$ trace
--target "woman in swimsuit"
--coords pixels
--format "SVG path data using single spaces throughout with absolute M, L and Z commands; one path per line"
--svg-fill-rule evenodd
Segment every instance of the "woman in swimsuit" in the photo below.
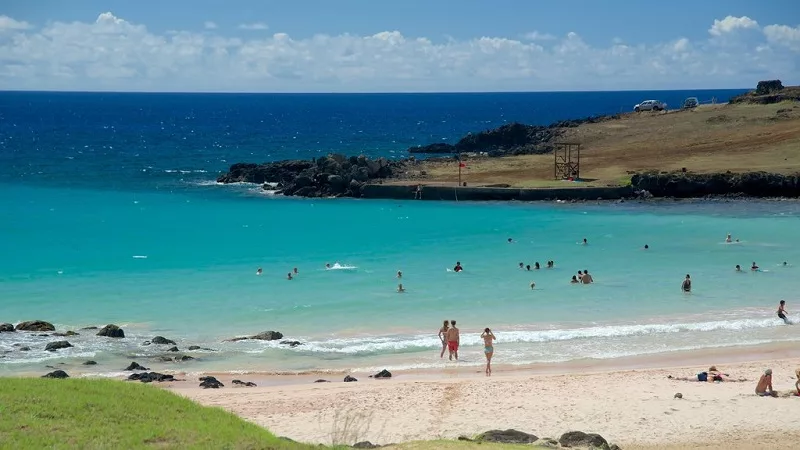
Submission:
M 481 336 L 484 340 L 484 351 L 487 362 L 485 372 L 487 376 L 491 376 L 491 360 L 494 352 L 493 347 L 493 341 L 496 339 L 491 330 L 487 326 Z
M 442 348 L 440 358 L 443 358 L 443 354 L 447 349 L 447 343 L 446 336 L 449 328 L 449 324 L 448 320 L 444 320 L 442 326 L 439 331 L 438 336 L 442 343 Z

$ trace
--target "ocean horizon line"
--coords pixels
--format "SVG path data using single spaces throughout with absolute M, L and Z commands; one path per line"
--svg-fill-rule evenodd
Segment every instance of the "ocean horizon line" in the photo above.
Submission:
M 520 91 L 516 90 L 504 91 L 340 91 L 309 91 L 305 92 L 295 91 L 278 92 L 260 91 L 152 91 L 86 90 L 39 90 L 17 89 L 0 89 L 0 94 L 15 93 L 42 94 L 140 94 L 163 95 L 253 95 L 296 96 L 319 96 L 374 95 L 379 96 L 402 95 L 482 95 L 505 94 L 563 94 L 612 93 L 660 92 L 703 91 L 748 91 L 753 89 L 745 87 L 697 87 L 693 88 L 682 88 L 666 89 L 662 88 L 644 89 L 596 90 L 552 90 Z

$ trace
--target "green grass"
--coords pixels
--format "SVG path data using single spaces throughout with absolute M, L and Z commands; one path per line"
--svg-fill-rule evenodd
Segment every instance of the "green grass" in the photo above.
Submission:
M 0 378 L 0 449 L 58 449 L 69 448 L 92 449 L 138 449 L 143 448 L 174 449 L 310 449 L 319 447 L 289 442 L 279 439 L 265 429 L 218 408 L 205 407 L 155 386 L 110 380 L 13 378 Z

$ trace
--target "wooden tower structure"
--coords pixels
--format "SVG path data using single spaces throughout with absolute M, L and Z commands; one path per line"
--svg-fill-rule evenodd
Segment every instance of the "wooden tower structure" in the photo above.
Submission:
M 554 177 L 556 180 L 563 179 L 569 179 L 578 180 L 580 176 L 580 152 L 581 144 L 577 143 L 558 142 L 560 143 L 554 143 Z

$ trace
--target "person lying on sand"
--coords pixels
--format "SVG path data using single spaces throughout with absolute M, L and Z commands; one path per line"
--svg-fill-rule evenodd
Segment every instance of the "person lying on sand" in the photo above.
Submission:
M 703 382 L 745 382 L 749 380 L 743 378 L 736 379 L 730 378 L 730 374 L 723 373 L 717 369 L 717 367 L 712 365 L 707 371 L 701 372 L 693 377 L 675 377 L 670 375 L 666 378 L 680 381 Z
M 766 396 L 777 397 L 778 393 L 773 389 L 772 382 L 772 369 L 766 369 L 763 374 L 760 378 L 755 389 L 756 395 L 764 397 Z

